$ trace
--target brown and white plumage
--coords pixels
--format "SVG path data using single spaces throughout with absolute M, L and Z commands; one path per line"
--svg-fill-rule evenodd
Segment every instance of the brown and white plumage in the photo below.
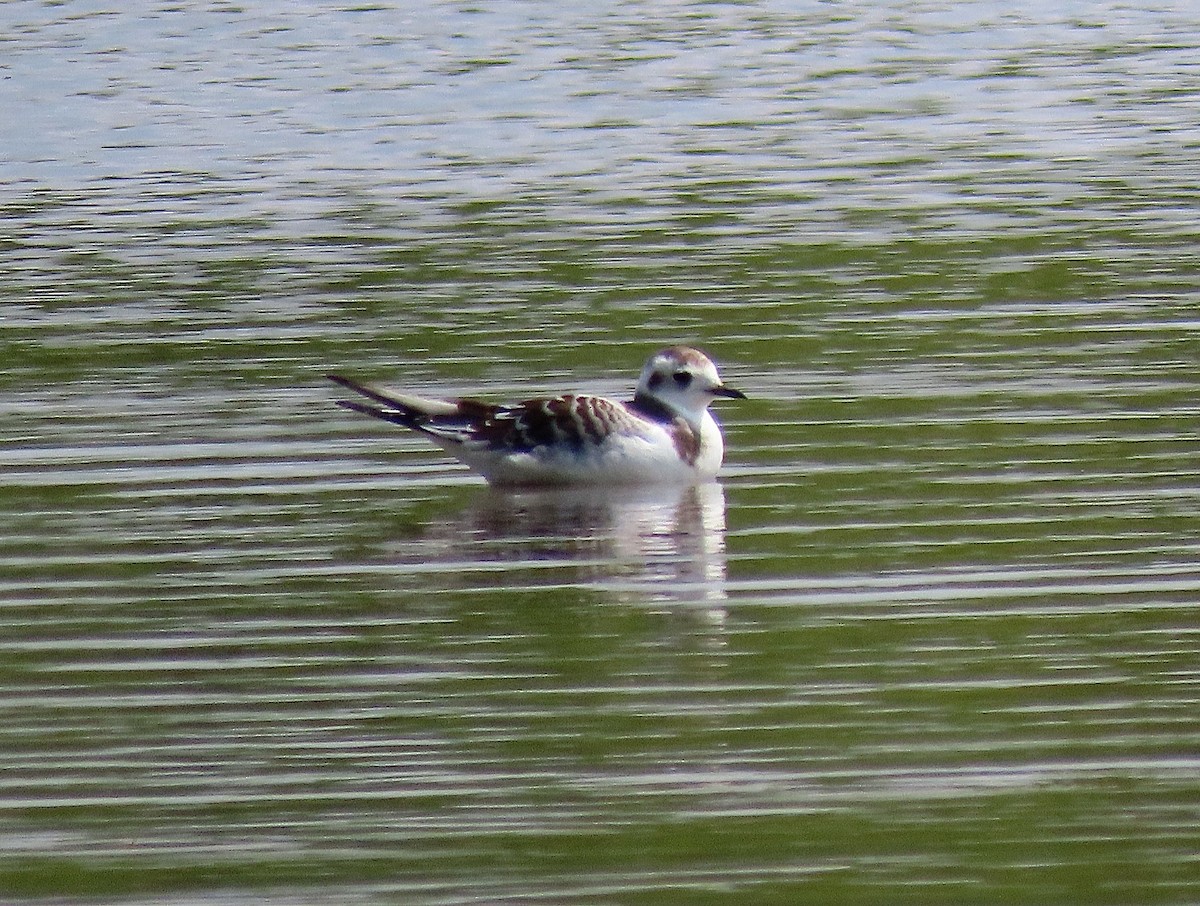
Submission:
M 371 401 L 339 401 L 346 408 L 419 431 L 493 483 L 507 485 L 672 482 L 695 482 L 714 478 L 723 458 L 722 432 L 707 407 L 717 397 L 744 398 L 743 393 L 723 385 L 715 366 L 701 351 L 677 345 L 658 352 L 647 361 L 632 401 L 620 402 L 598 396 L 569 394 L 498 405 L 470 399 L 436 400 L 378 389 L 334 374 L 329 379 Z

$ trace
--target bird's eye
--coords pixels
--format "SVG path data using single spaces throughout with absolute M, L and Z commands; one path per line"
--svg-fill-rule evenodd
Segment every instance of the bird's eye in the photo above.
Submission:
M 692 380 L 692 376 L 689 372 L 683 371 L 678 371 L 673 374 L 673 378 L 677 386 L 682 389 L 688 387 Z

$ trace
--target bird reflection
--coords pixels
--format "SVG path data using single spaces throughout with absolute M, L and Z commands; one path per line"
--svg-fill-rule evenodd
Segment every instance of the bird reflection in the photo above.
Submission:
M 722 487 L 715 482 L 691 486 L 587 489 L 488 490 L 474 497 L 459 515 L 442 526 L 449 549 L 441 553 L 469 563 L 506 563 L 514 569 L 560 565 L 571 570 L 574 580 L 603 590 L 608 596 L 632 603 L 673 602 L 692 603 L 713 611 L 709 616 L 723 621 L 722 603 L 726 597 L 725 501 Z

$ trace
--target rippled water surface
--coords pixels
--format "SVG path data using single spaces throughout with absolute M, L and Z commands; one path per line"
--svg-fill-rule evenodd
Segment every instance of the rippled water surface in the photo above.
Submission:
M 64 903 L 253 904 L 1200 903 L 1200 396 L 1200 14 L 1193 4 L 492 4 L 185 4 L 61 2 L 0 5 L 0 338 L 4 354 L 0 405 L 0 899 Z M 751 400 L 720 403 L 729 454 L 721 483 L 685 491 L 493 492 L 421 439 L 334 407 L 333 370 L 430 394 L 472 392 L 499 400 L 570 388 L 625 395 L 649 351 L 676 340 L 704 346 Z

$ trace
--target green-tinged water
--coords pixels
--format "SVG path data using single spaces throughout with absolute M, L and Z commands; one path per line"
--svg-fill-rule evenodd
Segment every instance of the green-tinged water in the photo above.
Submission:
M 0 899 L 4 902 L 305 906 L 398 904 L 1195 903 L 1200 898 L 1200 14 L 1187 3 L 1030 8 L 990 3 L 471 5 L 102 5 L 73 3 L 0 5 L 0 352 Z M 692 490 L 493 492 L 419 437 L 337 408 L 331 370 L 432 395 L 473 393 L 500 400 L 571 388 L 625 395 L 650 351 L 678 340 L 703 346 L 750 400 L 719 403 L 728 449 L 722 482 Z

